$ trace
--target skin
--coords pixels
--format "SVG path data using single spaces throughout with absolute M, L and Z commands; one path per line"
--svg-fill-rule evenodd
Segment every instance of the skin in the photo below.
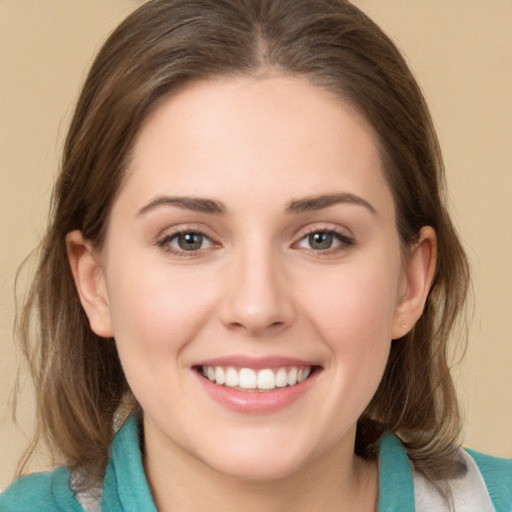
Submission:
M 159 510 L 302 510 L 376 510 L 377 468 L 353 455 L 356 422 L 377 389 L 387 361 L 391 340 L 402 337 L 420 317 L 435 267 L 436 235 L 429 226 L 422 229 L 418 243 L 403 257 L 396 227 L 393 198 L 384 177 L 375 132 L 352 107 L 302 79 L 275 76 L 258 79 L 227 78 L 194 84 L 164 102 L 142 127 L 136 142 L 128 174 L 112 208 L 105 245 L 99 252 L 78 232 L 69 233 L 67 241 L 71 265 L 79 293 L 93 330 L 102 337 L 114 337 L 127 379 L 144 412 L 145 469 Z M 313 362 L 321 368 L 306 393 L 286 407 L 272 413 L 246 414 L 223 407 L 206 393 L 193 366 L 201 360 L 229 355 L 293 357 Z M 202 246 L 189 252 L 180 249 L 176 231 L 203 232 Z M 222 212 L 199 211 L 173 201 L 182 197 L 214 200 Z M 328 205 L 316 201 L 314 209 L 292 207 L 298 201 L 337 194 L 337 201 Z M 311 243 L 311 233 L 335 234 L 327 250 Z

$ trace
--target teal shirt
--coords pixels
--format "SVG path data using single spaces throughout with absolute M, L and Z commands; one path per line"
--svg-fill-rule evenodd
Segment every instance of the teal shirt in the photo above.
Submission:
M 104 480 L 101 507 L 104 512 L 157 512 L 144 472 L 139 444 L 138 426 L 135 417 L 130 417 L 116 435 L 112 445 L 110 458 Z M 70 473 L 66 468 L 60 467 L 52 472 L 33 474 L 15 481 L 0 497 L 0 512 L 85 512 L 70 488 Z M 410 463 L 404 448 L 397 437 L 388 433 L 383 436 L 379 448 L 379 487 L 378 512 L 415 511 L 413 477 Z M 475 461 L 485 481 L 496 512 L 512 512 L 512 460 L 496 458 L 468 450 Z

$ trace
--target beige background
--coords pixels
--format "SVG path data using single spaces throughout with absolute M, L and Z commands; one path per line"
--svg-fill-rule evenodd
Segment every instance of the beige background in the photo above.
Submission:
M 512 204 L 510 192 L 512 188 L 512 0 L 357 0 L 357 4 L 378 22 L 403 49 L 427 96 L 444 150 L 454 214 L 473 265 L 476 310 L 470 326 L 470 347 L 463 365 L 455 372 L 467 418 L 464 436 L 465 444 L 496 455 L 512 457 Z M 131 0 L 0 0 L 0 426 L 0 489 L 7 484 L 26 440 L 23 431 L 29 432 L 31 427 L 30 393 L 25 394 L 21 407 L 21 429 L 13 426 L 7 411 L 17 358 L 12 341 L 14 275 L 20 262 L 35 245 L 42 231 L 52 182 L 55 176 L 61 143 L 77 91 L 93 55 L 109 31 L 140 2 Z

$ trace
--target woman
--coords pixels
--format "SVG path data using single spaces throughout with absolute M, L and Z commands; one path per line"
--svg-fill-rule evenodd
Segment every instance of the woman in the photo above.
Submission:
M 356 8 L 345 1 L 238 0 L 222 1 L 148 1 L 111 35 L 91 68 L 70 128 L 40 264 L 22 322 L 39 392 L 39 431 L 64 463 L 52 473 L 18 480 L 0 499 L 2 510 L 26 510 L 36 506 L 46 510 L 229 510 L 242 506 L 250 510 L 507 510 L 512 503 L 511 462 L 456 449 L 460 422 L 445 346 L 466 294 L 468 271 L 465 257 L 443 203 L 443 169 L 436 138 L 424 99 L 402 58 L 387 36 Z M 28 342 L 30 312 L 39 309 L 39 340 Z

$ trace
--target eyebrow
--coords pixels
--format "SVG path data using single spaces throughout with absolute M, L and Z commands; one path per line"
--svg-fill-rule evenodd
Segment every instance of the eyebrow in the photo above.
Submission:
M 137 211 L 137 216 L 145 213 L 153 209 L 162 205 L 167 205 L 176 206 L 181 208 L 204 213 L 220 215 L 225 214 L 227 210 L 225 206 L 221 203 L 210 199 L 194 197 L 180 196 L 160 196 L 155 198 Z
M 291 201 L 284 211 L 289 214 L 296 214 L 311 211 L 320 210 L 338 204 L 352 204 L 364 207 L 374 215 L 378 215 L 376 209 L 366 200 L 359 196 L 349 193 L 336 193 L 313 196 Z M 227 210 L 223 203 L 211 199 L 185 196 L 160 196 L 153 199 L 148 203 L 137 211 L 137 216 L 141 215 L 157 207 L 164 205 L 176 206 L 181 208 L 208 214 L 222 215 L 226 214 Z
M 330 194 L 308 197 L 301 199 L 291 201 L 286 208 L 286 213 L 299 213 L 320 210 L 340 203 L 351 204 L 361 206 L 370 211 L 373 215 L 377 215 L 376 209 L 366 200 L 359 196 L 349 193 L 337 193 L 335 194 Z

